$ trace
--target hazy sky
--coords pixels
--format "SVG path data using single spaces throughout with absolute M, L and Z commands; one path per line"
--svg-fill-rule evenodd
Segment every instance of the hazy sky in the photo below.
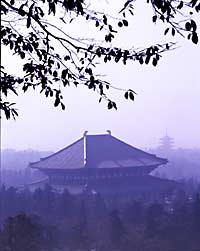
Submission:
M 117 103 L 118 107 L 117 111 L 108 111 L 105 103 L 98 104 L 98 95 L 84 87 L 67 87 L 64 91 L 64 98 L 67 110 L 63 111 L 59 108 L 53 108 L 53 100 L 44 98 L 44 96 L 32 91 L 12 98 L 17 104 L 19 111 L 19 118 L 15 121 L 11 120 L 7 122 L 4 117 L 1 123 L 2 137 L 1 142 L 2 148 L 9 148 L 24 149 L 29 148 L 54 151 L 59 150 L 83 135 L 83 133 L 86 129 L 90 133 L 105 133 L 107 129 L 111 130 L 113 135 L 135 146 L 145 148 L 157 146 L 160 138 L 165 134 L 166 128 L 170 137 L 174 137 L 176 147 L 182 147 L 189 148 L 200 147 L 200 76 L 199 72 L 200 46 L 194 45 L 189 41 L 181 39 L 177 36 L 175 41 L 179 41 L 179 48 L 174 51 L 165 53 L 162 58 L 157 67 L 140 65 L 134 62 L 129 62 L 126 67 L 121 64 L 103 64 L 99 67 L 99 71 L 103 74 L 107 74 L 107 80 L 119 87 L 133 89 L 138 93 L 135 102 L 128 101 L 123 98 L 123 94 L 118 91 L 112 91 L 111 95 Z M 134 17 L 130 20 L 131 24 L 129 28 L 119 33 L 119 37 L 116 42 L 123 45 L 141 47 L 150 45 L 156 42 L 159 44 L 167 40 L 162 34 L 163 30 L 161 26 L 151 24 L 151 16 L 148 15 L 148 11 L 144 12 L 143 9 L 138 9 Z M 17 65 L 21 64 L 20 60 L 10 56 L 8 51 L 3 48 L 2 58 L 2 62 L 12 73 L 16 73 L 20 70 Z M 79 24 L 77 32 L 84 29 Z M 167 36 L 168 41 L 173 41 L 172 36 Z M 85 34 L 89 31 L 85 29 Z

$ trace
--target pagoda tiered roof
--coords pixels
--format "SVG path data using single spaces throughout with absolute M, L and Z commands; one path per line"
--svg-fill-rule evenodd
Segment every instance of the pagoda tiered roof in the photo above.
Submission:
M 157 157 L 156 155 L 145 152 L 126 143 L 120 140 L 113 136 L 109 133 L 110 134 L 90 135 L 85 135 L 81 138 L 72 144 L 57 152 L 45 158 L 40 159 L 38 162 L 30 163 L 30 168 L 43 169 L 50 169 L 69 170 L 87 168 L 110 168 L 143 167 L 154 166 L 156 167 L 167 163 L 167 159 Z

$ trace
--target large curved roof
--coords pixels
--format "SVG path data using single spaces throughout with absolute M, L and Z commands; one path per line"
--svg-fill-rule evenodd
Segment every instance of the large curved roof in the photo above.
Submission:
M 86 135 L 72 144 L 61 150 L 53 154 L 48 157 L 40 159 L 38 162 L 30 163 L 30 167 L 40 169 L 78 169 L 86 167 L 89 168 L 108 168 L 131 167 L 156 166 L 166 164 L 167 160 L 148 153 L 134 147 L 116 138 L 109 134 L 104 134 L 102 135 Z

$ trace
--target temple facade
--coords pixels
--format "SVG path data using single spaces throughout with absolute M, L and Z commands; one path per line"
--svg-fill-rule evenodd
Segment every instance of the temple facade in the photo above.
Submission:
M 167 159 L 158 157 L 156 155 L 145 152 L 126 143 L 111 135 L 109 130 L 106 134 L 94 135 L 88 135 L 86 131 L 81 138 L 65 148 L 45 158 L 40 159 L 38 162 L 30 163 L 30 168 L 39 170 L 48 177 L 45 181 L 31 184 L 36 187 L 47 183 L 59 190 L 66 188 L 72 193 L 77 194 L 87 190 L 95 193 L 114 194 L 131 192 L 138 193 L 146 193 L 158 191 L 166 191 L 173 188 L 175 182 L 154 177 L 149 174 L 160 165 L 164 165 L 168 162 Z

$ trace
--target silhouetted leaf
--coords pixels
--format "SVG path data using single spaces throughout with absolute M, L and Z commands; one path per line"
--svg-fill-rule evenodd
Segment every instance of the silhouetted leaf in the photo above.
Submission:
M 92 50 L 94 46 L 92 45 L 91 44 L 88 48 L 88 51 L 91 51 Z
M 157 59 L 155 58 L 154 57 L 152 62 L 153 66 L 156 66 L 157 64 Z
M 145 64 L 148 64 L 150 60 L 150 56 L 147 56 L 145 60 Z
M 194 20 L 191 20 L 191 26 L 194 32 L 196 31 L 197 27 L 197 26 Z
M 65 106 L 62 102 L 61 104 L 62 110 L 65 110 Z
M 55 100 L 54 106 L 57 107 L 59 105 L 60 101 L 59 97 L 58 99 L 57 97 Z
M 145 63 L 144 62 L 142 55 L 139 59 L 139 63 L 141 64 Z
M 10 119 L 10 110 L 6 109 L 4 109 L 4 112 L 7 120 Z
M 160 21 L 161 19 L 164 23 L 165 19 L 164 15 L 161 15 L 160 17 Z
M 127 92 L 125 92 L 124 96 L 127 100 L 129 96 L 129 93 Z
M 183 7 L 183 1 L 181 1 L 179 5 L 178 4 L 177 9 L 182 9 Z
M 53 97 L 53 92 L 54 91 L 50 90 L 50 97 Z
M 22 53 L 21 51 L 20 56 L 23 60 L 25 57 L 25 53 L 23 52 Z
M 186 30 L 189 31 L 191 30 L 191 26 L 190 22 L 186 22 L 185 27 Z
M 157 19 L 157 16 L 156 15 L 152 17 L 152 21 L 155 23 Z
M 67 54 L 64 58 L 65 61 L 70 60 L 70 58 Z
M 132 11 L 132 10 L 129 9 L 129 13 L 130 11 L 131 15 L 135 15 L 134 14 Z
M 168 29 L 170 28 L 167 28 L 164 33 L 165 36 L 168 32 L 170 30 Z
M 24 7 L 23 3 L 18 10 L 19 15 L 24 16 L 26 15 L 26 13 L 23 9 L 23 5 Z
M 49 15 L 52 11 L 55 16 L 56 11 L 56 7 L 54 2 L 49 2 Z
M 199 43 L 198 42 L 198 36 L 196 32 L 193 32 L 192 35 L 192 42 L 195 44 Z
M 18 114 L 16 110 L 17 109 L 12 109 L 12 114 L 15 120 L 15 116 L 18 116 Z
M 111 101 L 109 101 L 108 104 L 108 109 L 112 109 L 113 107 L 113 105 Z
M 103 22 L 106 26 L 107 24 L 107 18 L 104 14 L 103 16 Z
M 28 85 L 27 84 L 23 86 L 22 89 L 25 93 L 28 89 Z
M 134 94 L 131 92 L 129 92 L 129 97 L 133 102 L 134 100 Z
M 55 72 L 54 70 L 53 75 L 55 78 L 58 76 L 58 72 L 56 71 Z
M 61 76 L 64 80 L 66 78 L 68 71 L 68 69 L 64 69 L 62 72 Z
M 96 21 L 95 26 L 98 27 L 99 27 L 99 21 Z
M 14 46 L 14 45 L 13 41 L 10 41 L 10 49 L 12 50 Z
M 123 22 L 124 26 L 128 26 L 128 21 L 124 19 L 122 22 Z
M 187 37 L 189 41 L 189 39 L 190 39 L 192 34 L 190 32 Z
M 172 28 L 172 36 L 176 35 L 175 34 L 175 30 L 176 29 Z
M 196 12 L 199 12 L 200 10 L 200 2 L 195 8 Z
M 118 12 L 120 13 L 124 11 L 132 1 L 133 0 L 127 0 L 124 5 L 124 7 Z
M 123 24 L 120 20 L 120 22 L 118 22 L 118 26 L 121 27 L 123 26 Z
M 191 4 L 192 8 L 195 6 L 198 0 L 191 0 Z
M 117 110 L 117 106 L 115 102 L 112 102 L 113 107 Z

